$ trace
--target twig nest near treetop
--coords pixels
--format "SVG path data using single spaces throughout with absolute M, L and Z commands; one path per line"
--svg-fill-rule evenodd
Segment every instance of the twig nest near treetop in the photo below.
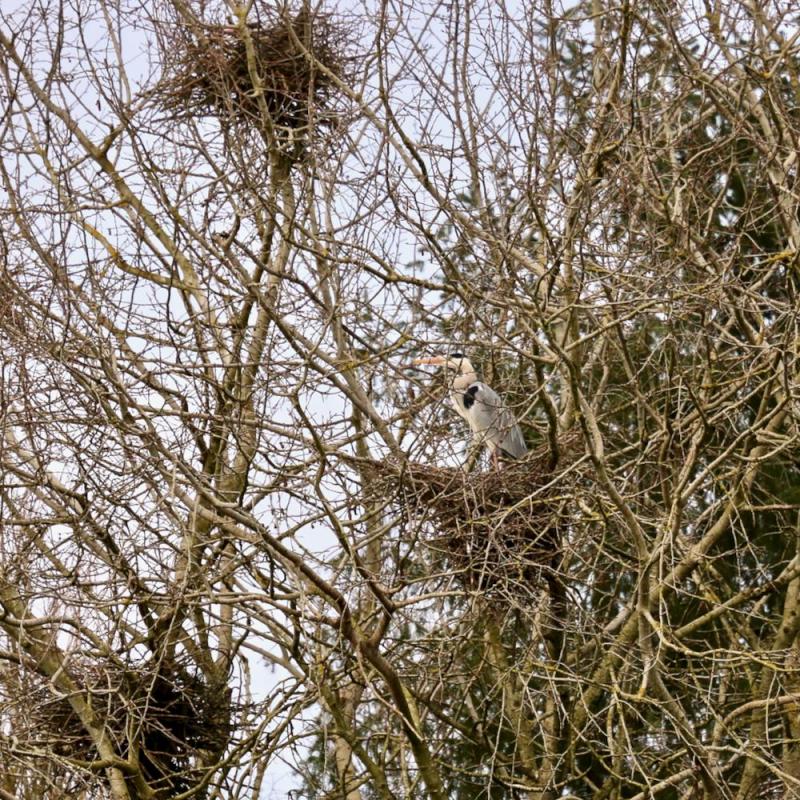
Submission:
M 245 31 L 237 24 L 192 23 L 183 18 L 168 31 L 162 28 L 165 72 L 159 91 L 164 106 L 184 116 L 213 115 L 230 122 L 244 122 L 257 127 L 264 125 L 264 110 L 275 128 L 298 132 L 313 126 L 330 127 L 336 115 L 333 106 L 338 93 L 337 80 L 346 78 L 352 59 L 346 55 L 350 41 L 346 28 L 333 20 L 331 15 L 317 11 L 281 12 L 268 4 L 256 3 L 253 10 L 255 21 L 248 21 Z
M 550 569 L 561 548 L 561 536 L 574 509 L 573 493 L 576 482 L 581 480 L 583 471 L 577 463 L 583 448 L 579 437 L 569 436 L 559 443 L 560 456 L 555 467 L 548 447 L 530 453 L 523 459 L 507 463 L 502 470 L 468 473 L 458 468 L 449 468 L 411 462 L 400 464 L 390 461 L 372 463 L 377 478 L 371 488 L 376 495 L 398 502 L 402 511 L 415 523 L 433 522 L 433 535 L 424 538 L 431 551 L 445 555 L 453 569 L 460 573 L 462 582 L 469 587 L 498 590 L 510 584 L 533 584 L 543 569 Z

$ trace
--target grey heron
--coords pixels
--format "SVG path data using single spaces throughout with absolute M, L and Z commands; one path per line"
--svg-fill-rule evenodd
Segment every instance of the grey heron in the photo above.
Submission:
M 454 373 L 450 385 L 450 399 L 457 413 L 467 421 L 472 431 L 476 445 L 488 445 L 494 467 L 499 468 L 500 453 L 514 460 L 523 457 L 527 450 L 522 432 L 514 416 L 497 393 L 486 384 L 480 381 L 473 365 L 462 353 L 454 353 L 449 356 L 437 356 L 418 358 L 411 362 L 413 366 L 429 365 L 440 366 Z

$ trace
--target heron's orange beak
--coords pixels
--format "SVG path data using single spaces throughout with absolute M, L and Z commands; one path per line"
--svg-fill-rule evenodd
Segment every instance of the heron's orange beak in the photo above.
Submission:
M 411 366 L 433 365 L 440 366 L 446 364 L 446 359 L 441 356 L 435 356 L 431 357 L 424 357 L 415 359 L 411 362 Z

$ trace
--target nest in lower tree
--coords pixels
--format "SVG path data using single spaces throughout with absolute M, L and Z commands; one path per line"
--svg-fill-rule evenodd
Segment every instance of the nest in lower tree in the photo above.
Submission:
M 170 797 L 194 788 L 202 776 L 199 761 L 215 763 L 225 750 L 233 726 L 230 690 L 226 684 L 211 685 L 182 666 L 150 663 L 132 669 L 94 663 L 78 665 L 72 662 L 70 673 L 90 700 L 93 712 L 111 737 L 118 756 L 127 758 L 134 752 L 143 776 L 158 797 Z M 31 743 L 68 761 L 89 762 L 97 759 L 98 755 L 90 736 L 66 697 L 55 697 L 43 678 L 34 677 L 34 685 L 26 689 L 26 705 L 30 710 L 15 728 L 15 734 L 22 743 Z
M 401 504 L 406 514 L 415 521 L 430 520 L 434 533 L 425 540 L 429 548 L 446 559 L 451 570 L 467 588 L 514 596 L 534 590 L 542 577 L 550 582 L 559 566 L 562 536 L 574 504 L 573 494 L 581 471 L 574 468 L 582 448 L 576 436 L 560 442 L 560 457 L 556 467 L 549 449 L 531 453 L 524 459 L 508 463 L 499 471 L 467 473 L 462 470 L 408 462 L 401 464 L 386 462 L 375 465 L 379 478 L 373 489 L 385 497 L 393 495 Z
M 339 82 L 348 79 L 354 60 L 348 55 L 349 31 L 326 13 L 304 9 L 293 15 L 286 11 L 277 11 L 274 5 L 256 3 L 253 12 L 257 18 L 244 26 L 230 24 L 188 23 L 184 19 L 164 30 L 162 47 L 164 51 L 165 73 L 157 93 L 163 105 L 179 117 L 216 116 L 228 124 L 241 123 L 261 131 L 271 143 L 298 148 L 312 129 L 329 128 L 340 115 L 336 107 L 340 95 Z

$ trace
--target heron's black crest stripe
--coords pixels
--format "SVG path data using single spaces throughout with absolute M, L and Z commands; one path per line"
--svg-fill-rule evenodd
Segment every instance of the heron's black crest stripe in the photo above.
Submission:
M 463 400 L 463 404 L 466 409 L 471 408 L 474 404 L 476 395 L 480 387 L 476 384 L 472 384 L 464 393 Z
M 465 358 L 464 354 L 459 352 L 455 352 L 451 354 L 451 358 Z

